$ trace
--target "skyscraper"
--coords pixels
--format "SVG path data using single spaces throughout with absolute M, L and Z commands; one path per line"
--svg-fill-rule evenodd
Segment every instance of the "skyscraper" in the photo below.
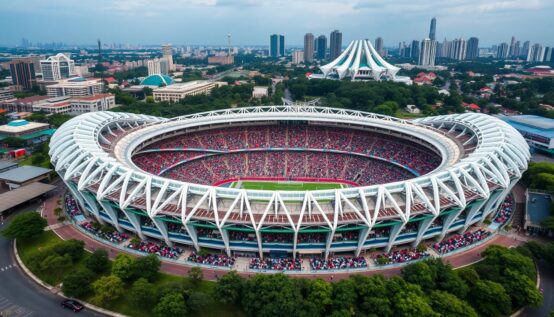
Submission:
M 330 44 L 329 49 L 330 47 L 330 59 L 333 60 L 340 55 L 340 54 L 342 50 L 342 33 L 338 30 L 334 30 L 330 35 Z
M 384 41 L 382 37 L 377 37 L 375 41 L 375 48 L 379 55 L 383 56 L 385 55 L 384 48 Z
M 545 52 L 543 46 L 537 43 L 530 47 L 526 61 L 531 62 L 542 62 L 544 59 L 544 54 Z
M 515 36 L 512 36 L 509 48 L 508 57 L 513 58 L 511 57 L 516 57 L 515 52 L 515 46 L 516 40 Z
M 436 39 L 436 17 L 432 18 L 430 26 L 429 39 L 433 41 L 437 40 Z
M 453 48 L 453 54 L 452 58 L 458 60 L 464 60 L 466 56 L 467 46 L 467 42 L 462 38 L 458 39 L 455 39 L 453 42 L 454 47 Z
M 34 66 L 32 58 L 17 58 L 13 59 L 9 62 L 10 74 L 12 78 L 12 82 L 17 90 L 31 90 L 36 84 L 36 80 Z
M 516 58 L 520 57 L 521 52 L 519 51 L 521 50 L 520 45 L 520 41 L 516 41 L 515 45 L 514 43 L 514 47 L 513 56 L 512 57 Z
M 416 40 L 413 40 L 411 46 L 411 54 L 412 59 L 419 60 L 420 50 L 420 42 Z
M 167 61 L 169 68 L 170 72 L 174 70 L 173 58 L 173 54 L 172 47 L 170 43 L 167 43 L 162 46 L 163 59 L 164 57 Z
M 314 35 L 311 33 L 307 33 L 304 37 L 304 60 L 305 62 L 309 62 L 313 61 L 314 57 Z
M 327 46 L 327 37 L 326 39 L 325 35 L 320 35 L 317 39 L 317 59 L 321 60 L 324 59 L 325 59 Z
M 530 46 L 530 41 L 525 41 L 519 55 L 525 59 L 528 57 L 528 54 Z
M 468 40 L 467 44 L 467 48 L 466 59 L 471 60 L 475 59 L 479 57 L 479 46 L 478 48 L 479 43 L 479 39 L 475 37 L 472 37 Z
M 506 59 L 508 56 L 509 50 L 509 46 L 507 43 L 503 42 L 498 46 L 497 53 L 497 58 L 500 59 Z
M 436 41 L 435 41 L 428 38 L 421 42 L 421 47 L 420 54 L 419 65 L 426 66 L 434 66 L 435 64 L 436 46 Z
M 549 62 L 551 61 L 554 54 L 553 53 L 554 48 L 552 47 L 545 47 L 544 52 L 544 56 L 543 61 L 545 62 Z
M 273 57 L 277 57 L 284 56 L 285 54 L 285 40 L 283 35 L 274 34 L 270 36 L 270 56 Z

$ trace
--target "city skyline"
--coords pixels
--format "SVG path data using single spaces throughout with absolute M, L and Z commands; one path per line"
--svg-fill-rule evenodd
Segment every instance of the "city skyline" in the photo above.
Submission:
M 171 42 L 177 45 L 189 44 L 221 45 L 225 43 L 227 33 L 232 33 L 234 45 L 267 45 L 267 35 L 276 33 L 286 35 L 288 46 L 302 46 L 304 33 L 323 34 L 329 36 L 333 29 L 339 29 L 343 34 L 343 44 L 356 39 L 383 37 L 386 47 L 394 46 L 400 41 L 422 40 L 429 31 L 429 20 L 435 16 L 438 20 L 436 38 L 440 41 L 444 38 L 460 38 L 479 37 L 482 47 L 509 41 L 511 36 L 549 46 L 554 44 L 554 38 L 543 30 L 554 28 L 554 22 L 548 15 L 554 7 L 554 3 L 543 0 L 522 1 L 518 0 L 498 1 L 471 0 L 462 2 L 454 0 L 446 1 L 401 1 L 391 4 L 374 1 L 347 1 L 329 0 L 321 2 L 310 0 L 298 1 L 292 4 L 279 0 L 274 1 L 184 0 L 162 5 L 151 0 L 131 1 L 127 0 L 111 1 L 106 0 L 77 2 L 65 0 L 58 1 L 54 4 L 44 3 L 37 0 L 23 0 L 16 2 L 3 4 L 0 14 L 0 27 L 9 30 L 0 39 L 0 45 L 19 46 L 23 37 L 32 42 L 62 42 L 79 45 L 92 44 L 98 37 L 107 43 L 113 42 L 148 45 Z M 534 23 L 513 23 L 519 21 L 530 21 L 531 17 Z M 260 23 L 259 16 L 264 16 L 264 23 Z M 162 29 L 152 25 L 163 25 Z

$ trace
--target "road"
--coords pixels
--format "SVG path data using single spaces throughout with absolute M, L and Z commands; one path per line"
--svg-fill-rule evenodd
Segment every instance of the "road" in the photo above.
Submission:
M 60 304 L 62 298 L 39 286 L 29 279 L 16 264 L 16 261 L 12 249 L 13 243 L 0 236 L 0 316 L 5 317 L 24 317 L 37 316 L 54 317 L 77 316 L 74 312 L 61 308 Z M 103 315 L 88 311 L 83 311 L 77 314 L 79 316 L 103 316 Z M 30 210 L 29 205 L 24 210 Z M 0 226 L 0 231 L 6 224 Z
M 546 262 L 542 261 L 538 261 L 538 265 L 540 273 L 540 287 L 542 290 L 544 298 L 543 305 L 538 308 L 526 308 L 518 317 L 538 317 L 549 316 L 550 311 L 554 310 L 554 273 Z

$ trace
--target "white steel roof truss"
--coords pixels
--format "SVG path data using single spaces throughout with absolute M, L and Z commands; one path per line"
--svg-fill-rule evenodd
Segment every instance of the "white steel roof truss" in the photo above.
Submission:
M 399 206 L 395 199 L 392 196 L 388 190 L 384 186 L 383 188 L 383 206 L 386 206 L 385 202 L 385 198 L 390 202 L 395 210 L 401 217 L 405 222 L 407 220 L 407 216 L 406 215 Z
M 220 223 L 220 226 L 223 227 L 226 222 L 228 218 L 232 213 L 236 205 L 240 202 L 241 202 L 241 207 L 240 205 L 241 210 L 243 206 L 243 192 L 241 191 L 236 197 L 233 201 L 229 208 L 227 210 L 223 218 Z M 242 219 L 242 210 L 240 212 L 240 216 Z
M 257 224 L 256 230 L 258 231 L 260 230 L 267 215 L 269 211 L 272 207 L 275 208 L 274 205 L 275 200 L 276 196 L 276 192 L 273 192 L 272 196 L 265 209 L 260 220 L 259 224 Z
M 342 192 L 339 192 L 339 194 L 341 198 L 348 206 L 352 208 L 358 217 L 363 220 L 364 223 L 368 226 L 370 226 L 370 220 L 367 219 L 353 203 L 347 198 L 346 198 Z

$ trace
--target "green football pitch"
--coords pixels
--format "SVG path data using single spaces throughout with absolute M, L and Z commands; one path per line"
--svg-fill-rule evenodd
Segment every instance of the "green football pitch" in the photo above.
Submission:
M 342 188 L 348 186 L 343 184 L 337 183 L 304 182 L 282 182 L 260 181 L 242 181 L 232 183 L 230 187 L 235 188 L 262 190 L 302 191 L 305 190 L 324 190 L 329 189 Z

